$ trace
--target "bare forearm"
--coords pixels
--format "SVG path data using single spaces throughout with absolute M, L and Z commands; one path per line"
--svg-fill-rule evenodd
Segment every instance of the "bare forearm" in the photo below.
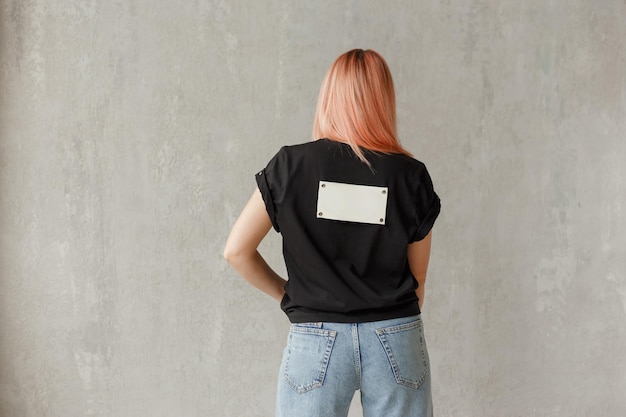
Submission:
M 228 262 L 236 269 L 241 276 L 253 286 L 269 295 L 278 301 L 282 299 L 284 295 L 284 287 L 287 281 L 282 278 L 267 264 L 258 251 L 251 254 L 243 254 L 227 258 Z
M 431 242 L 432 238 L 432 229 L 423 240 L 409 244 L 407 253 L 409 265 L 412 273 L 418 283 L 418 287 L 415 292 L 418 298 L 418 304 L 421 311 L 424 301 L 426 277 L 429 263 Z
M 417 279 L 418 283 L 418 287 L 415 291 L 418 298 L 418 304 L 421 312 L 424 301 L 425 291 L 425 276 L 424 279 Z

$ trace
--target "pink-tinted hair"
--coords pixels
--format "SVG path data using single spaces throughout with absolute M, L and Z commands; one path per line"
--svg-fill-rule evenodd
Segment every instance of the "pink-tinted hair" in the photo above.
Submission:
M 313 129 L 313 139 L 325 138 L 348 143 L 361 160 L 370 165 L 360 148 L 385 153 L 399 153 L 412 156 L 400 143 L 397 137 L 395 95 L 392 77 L 386 62 L 380 54 L 373 50 L 354 49 L 339 56 L 330 68 L 323 81 L 319 94 Z

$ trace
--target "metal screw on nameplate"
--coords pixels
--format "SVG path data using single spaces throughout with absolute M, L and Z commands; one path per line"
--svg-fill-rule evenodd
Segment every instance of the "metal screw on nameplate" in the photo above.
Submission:
M 327 185 L 324 184 L 322 184 L 321 187 L 323 188 Z
M 386 194 L 386 190 L 384 190 L 383 189 L 382 194 Z
M 319 212 L 318 215 L 321 216 L 324 214 L 321 212 Z
M 381 218 L 378 220 L 382 223 L 384 220 L 385 219 Z

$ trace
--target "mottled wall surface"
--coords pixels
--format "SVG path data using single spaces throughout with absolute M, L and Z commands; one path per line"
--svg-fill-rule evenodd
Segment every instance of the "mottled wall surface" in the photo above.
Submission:
M 274 301 L 246 284 L 220 257 L 227 234 L 254 187 L 253 175 L 282 145 L 308 141 L 318 88 L 325 70 L 340 52 L 356 47 L 375 48 L 387 58 L 397 85 L 400 138 L 429 168 L 444 205 L 437 223 L 423 315 L 432 365 L 435 410 L 437 416 L 626 416 L 626 24 L 626 4 L 623 0 L 485 1 L 187 1 L 1 0 L 0 13 L 0 417 L 145 416 L 273 416 L 277 372 L 289 323 Z M 278 234 L 272 234 L 261 248 L 271 264 L 284 274 Z M 356 399 L 351 416 L 360 415 Z

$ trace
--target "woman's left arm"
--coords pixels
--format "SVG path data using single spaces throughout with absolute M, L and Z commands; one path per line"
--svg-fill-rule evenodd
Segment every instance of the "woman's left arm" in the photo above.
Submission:
M 282 300 L 285 292 L 284 287 L 287 281 L 279 276 L 265 261 L 257 250 L 259 244 L 271 229 L 272 225 L 259 189 L 257 188 L 231 230 L 224 251 L 224 257 L 250 284 L 271 296 L 278 301 Z

